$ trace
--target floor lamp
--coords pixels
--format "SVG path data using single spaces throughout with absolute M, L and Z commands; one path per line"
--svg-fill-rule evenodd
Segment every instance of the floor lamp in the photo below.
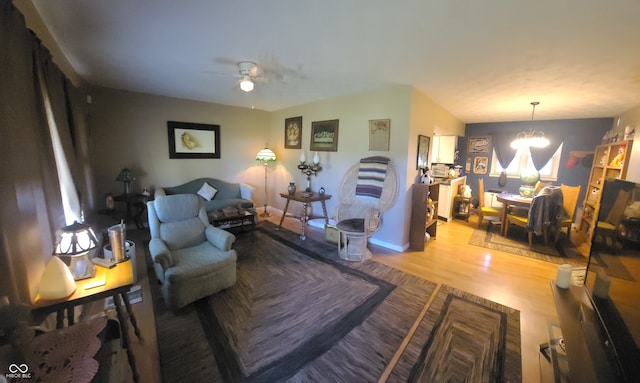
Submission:
M 257 161 L 262 161 L 264 165 L 264 172 L 265 170 L 264 179 L 264 212 L 260 216 L 264 217 L 268 217 L 271 215 L 267 210 L 267 203 L 268 199 L 267 188 L 267 169 L 268 163 L 276 160 L 276 156 L 274 152 L 267 148 L 265 148 L 257 153 L 256 158 Z

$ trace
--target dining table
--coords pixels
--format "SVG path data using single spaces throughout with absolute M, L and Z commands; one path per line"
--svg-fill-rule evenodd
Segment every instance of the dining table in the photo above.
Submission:
M 501 220 L 502 224 L 500 230 L 501 236 L 506 236 L 508 223 L 507 220 L 507 216 L 509 208 L 512 207 L 520 208 L 528 210 L 531 206 L 533 199 L 532 197 L 524 197 L 519 194 L 501 193 L 496 196 L 496 200 L 502 203 L 503 205 Z

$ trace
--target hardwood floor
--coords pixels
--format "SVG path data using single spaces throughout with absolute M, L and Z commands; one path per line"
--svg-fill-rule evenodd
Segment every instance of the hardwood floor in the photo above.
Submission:
M 510 254 L 468 245 L 468 241 L 477 222 L 473 215 L 468 222 L 456 220 L 438 225 L 437 239 L 428 241 L 424 251 L 399 253 L 375 246 L 369 246 L 374 255 L 373 260 L 434 282 L 452 286 L 516 309 L 520 310 L 521 328 L 522 382 L 540 382 L 540 364 L 537 347 L 547 338 L 547 322 L 558 320 L 549 283 L 556 275 L 557 265 Z M 138 251 L 138 268 L 145 293 L 143 302 L 133 306 L 145 339 L 145 343 L 139 343 L 131 331 L 131 337 L 142 383 L 161 381 L 156 337 L 149 291 L 143 284 L 149 282 L 143 269 L 142 251 Z M 287 217 L 282 226 L 299 233 L 301 222 L 294 218 Z M 324 231 L 309 226 L 306 232 L 309 238 L 324 240 Z M 268 220 L 278 225 L 281 216 L 273 214 Z

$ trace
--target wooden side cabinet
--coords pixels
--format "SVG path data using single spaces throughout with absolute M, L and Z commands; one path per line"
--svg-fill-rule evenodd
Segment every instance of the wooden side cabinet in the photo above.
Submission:
M 428 233 L 432 239 L 436 239 L 437 221 L 437 212 L 439 192 L 439 184 L 414 184 L 412 192 L 412 210 L 410 228 L 410 249 L 416 251 L 420 251 L 424 250 L 425 240 L 425 233 Z

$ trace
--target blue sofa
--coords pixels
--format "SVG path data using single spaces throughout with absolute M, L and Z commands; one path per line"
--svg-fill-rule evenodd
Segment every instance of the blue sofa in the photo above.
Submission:
M 252 195 L 256 189 L 249 185 L 241 183 L 232 183 L 212 178 L 198 178 L 180 185 L 171 187 L 160 187 L 155 190 L 155 197 L 167 195 L 184 194 L 194 194 L 196 195 L 205 182 L 218 190 L 213 199 L 209 200 L 199 197 L 207 213 L 229 207 L 238 208 L 239 206 L 246 209 L 255 207 L 252 201 Z

